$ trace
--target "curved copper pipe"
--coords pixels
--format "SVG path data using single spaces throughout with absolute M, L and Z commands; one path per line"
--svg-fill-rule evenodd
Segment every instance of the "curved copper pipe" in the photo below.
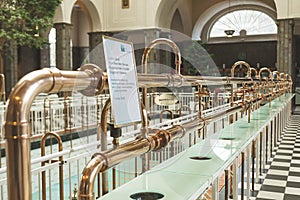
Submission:
M 142 56 L 142 72 L 145 74 L 147 74 L 147 64 L 148 56 L 153 47 L 160 44 L 165 44 L 171 47 L 173 50 L 175 54 L 175 61 L 177 76 L 181 77 L 180 74 L 181 56 L 181 55 L 180 51 L 177 45 L 171 40 L 164 38 L 159 38 L 154 40 L 146 47 Z M 142 102 L 146 109 L 147 109 L 148 104 L 147 103 L 147 89 L 145 86 L 142 91 Z M 177 87 L 178 83 L 178 81 L 176 84 Z M 179 83 L 182 84 L 182 81 Z M 171 80 L 170 77 L 169 80 Z M 168 84 L 169 86 L 169 83 Z
M 264 71 L 268 71 L 269 72 L 269 76 L 270 80 L 273 80 L 273 76 L 271 75 L 273 75 L 270 69 L 266 67 L 264 67 L 259 70 L 259 74 L 258 75 L 260 79 L 261 77 L 261 73 Z
M 170 115 L 171 116 L 170 119 L 174 119 L 174 115 L 172 111 L 168 109 L 164 109 L 166 110 L 162 110 L 160 113 L 160 122 L 162 122 L 163 117 L 163 113 L 166 112 L 168 112 Z
M 142 56 L 142 65 L 143 73 L 147 74 L 147 62 L 148 56 L 152 48 L 157 45 L 161 44 L 165 44 L 171 47 L 173 50 L 175 54 L 175 62 L 176 70 L 177 74 L 180 74 L 181 56 L 180 50 L 179 49 L 177 45 L 172 40 L 164 38 L 160 38 L 153 40 L 146 48 Z
M 186 131 L 185 127 L 179 125 L 175 125 L 167 130 L 158 130 L 154 135 L 150 135 L 146 138 L 139 138 L 131 142 L 126 143 L 121 145 L 117 149 L 113 149 L 97 154 L 92 158 L 83 171 L 78 192 L 78 200 L 90 200 L 94 199 L 93 191 L 95 178 L 98 173 L 104 171 L 109 168 L 118 164 L 123 161 L 143 154 L 148 152 L 152 150 L 157 150 L 161 148 L 166 146 L 169 142 L 175 139 L 183 137 Z M 201 123 L 198 119 L 188 123 L 190 128 L 196 128 Z
M 281 80 L 280 73 L 281 72 L 275 71 L 272 72 L 273 80 L 274 78 L 275 73 L 277 76 L 277 78 L 275 79 L 280 80 Z
M 247 74 L 245 78 L 250 78 L 251 76 L 251 72 L 250 68 L 251 68 L 249 64 L 247 62 L 243 61 L 236 61 L 238 62 L 234 63 L 231 69 L 231 77 L 234 77 L 235 68 L 238 66 L 243 65 L 241 66 L 246 66 L 247 68 Z
M 210 115 L 206 116 L 202 118 L 197 118 L 193 120 L 186 122 L 181 125 L 173 125 L 172 127 L 165 130 L 157 130 L 153 135 L 149 135 L 145 138 L 138 138 L 131 142 L 126 143 L 121 145 L 116 149 L 112 149 L 101 153 L 95 154 L 94 158 L 92 158 L 83 171 L 78 193 L 78 200 L 90 200 L 94 199 L 93 189 L 94 185 L 94 181 L 97 174 L 106 170 L 111 167 L 116 165 L 126 160 L 143 154 L 148 152 L 152 150 L 157 150 L 166 146 L 170 142 L 176 139 L 180 138 L 184 136 L 186 132 L 196 129 L 199 129 L 199 126 L 203 125 L 208 122 L 213 120 L 224 116 L 224 114 L 228 115 L 238 111 L 244 109 L 246 104 L 253 102 L 259 102 L 264 100 L 260 97 L 256 97 L 258 98 L 245 103 L 245 104 L 234 105 L 224 112 L 215 112 Z M 270 97 L 270 94 L 267 94 L 266 97 Z
M 47 132 L 42 136 L 41 143 L 41 156 L 45 156 L 45 150 L 46 140 L 48 136 L 54 136 L 58 143 L 58 151 L 62 151 L 63 149 L 63 145 L 61 137 L 56 133 L 52 132 Z M 59 186 L 60 196 L 60 200 L 63 200 L 64 198 L 64 189 L 63 184 L 64 186 L 63 177 L 63 156 L 59 156 L 59 160 L 58 161 L 60 162 L 59 171 Z M 42 199 L 45 200 L 46 200 L 46 172 L 44 171 L 42 171 Z M 45 163 L 47 162 L 43 162 L 42 161 L 41 166 L 45 166 Z
M 94 65 L 87 65 L 80 69 L 83 71 L 62 71 L 55 68 L 46 68 L 32 72 L 24 76 L 15 86 L 8 99 L 5 117 L 6 120 L 4 126 L 6 143 L 7 145 L 6 150 L 7 170 L 8 200 L 31 200 L 31 169 L 30 142 L 31 132 L 29 115 L 31 106 L 35 97 L 41 93 L 56 93 L 62 91 L 66 91 L 81 90 L 90 94 L 99 92 L 101 90 L 103 82 L 102 81 L 102 70 Z
M 196 102 L 194 105 L 194 112 L 197 112 L 197 108 L 196 110 L 197 106 L 199 107 L 199 102 Z M 205 110 L 205 103 L 203 102 L 201 102 L 201 110 Z
M 250 78 L 252 74 L 252 72 L 255 72 L 255 76 L 254 76 L 257 80 L 259 78 L 257 70 L 254 68 L 250 67 Z
M 109 110 L 111 106 L 111 100 L 109 97 L 105 102 L 103 108 L 102 107 L 101 118 L 100 129 L 101 135 L 100 133 L 101 145 L 101 151 L 106 151 L 107 149 L 107 118 Z M 104 172 L 102 175 L 102 183 L 105 183 L 103 184 L 102 185 L 102 193 L 104 194 L 108 193 L 109 189 L 108 188 L 108 174 Z M 99 182 L 98 184 L 100 184 Z
M 191 109 L 188 105 L 184 105 L 182 106 L 181 106 L 179 110 L 178 109 L 179 115 L 180 117 L 182 113 L 181 114 L 182 110 L 182 109 L 187 108 L 187 109 L 189 112 L 190 115 L 192 111 Z
M 126 143 L 121 145 L 116 149 L 112 149 L 101 153 L 95 154 L 94 158 L 91 159 L 83 171 L 78 192 L 78 200 L 93 200 L 94 198 L 93 190 L 95 178 L 98 173 L 106 170 L 111 167 L 116 165 L 126 160 L 143 154 L 153 150 L 157 150 L 166 146 L 170 142 L 176 139 L 181 138 L 185 135 L 186 132 L 197 129 L 207 121 L 211 121 L 212 119 L 222 117 L 227 114 L 243 109 L 242 105 L 238 105 L 232 107 L 224 112 L 217 112 L 203 118 L 196 118 L 193 120 L 186 122 L 181 125 L 173 125 L 172 127 L 165 130 L 157 130 L 153 135 L 149 135 L 145 138 L 138 138 L 131 142 Z
M 280 73 L 280 77 L 283 81 L 284 79 L 285 73 Z

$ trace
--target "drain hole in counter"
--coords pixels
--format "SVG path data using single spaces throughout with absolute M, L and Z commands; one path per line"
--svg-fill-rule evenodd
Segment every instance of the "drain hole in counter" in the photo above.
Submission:
M 164 197 L 164 195 L 159 193 L 153 192 L 138 192 L 140 193 L 136 193 L 131 195 L 130 196 L 131 199 L 140 200 L 156 200 L 160 199 Z
M 222 137 L 224 138 L 220 138 L 220 140 L 235 140 L 235 138 L 227 137 Z
M 192 156 L 194 157 L 190 157 L 190 159 L 197 160 L 210 160 L 211 158 L 210 157 L 200 156 Z

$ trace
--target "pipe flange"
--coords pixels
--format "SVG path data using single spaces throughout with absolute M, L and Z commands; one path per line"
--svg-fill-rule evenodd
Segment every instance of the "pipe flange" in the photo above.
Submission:
M 173 128 L 178 127 L 182 130 L 182 135 L 179 137 L 182 138 L 185 136 L 186 132 L 186 130 L 182 125 L 178 124 L 173 126 L 175 127 Z
M 89 87 L 85 89 L 80 91 L 83 95 L 88 96 L 95 96 L 100 94 L 104 87 L 103 72 L 101 68 L 96 65 L 92 64 L 88 64 L 81 66 L 79 69 L 79 71 L 83 71 L 88 73 L 90 75 L 91 83 Z

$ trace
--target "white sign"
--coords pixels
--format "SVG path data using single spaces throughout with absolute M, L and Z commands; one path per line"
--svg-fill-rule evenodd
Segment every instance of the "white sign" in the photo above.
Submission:
M 119 126 L 132 123 L 141 121 L 141 114 L 137 80 L 136 67 L 134 56 L 133 46 L 130 42 L 118 40 L 113 38 L 103 36 L 103 40 L 104 54 L 105 55 L 106 65 L 108 75 L 108 79 L 110 94 L 112 109 L 114 121 L 115 126 Z

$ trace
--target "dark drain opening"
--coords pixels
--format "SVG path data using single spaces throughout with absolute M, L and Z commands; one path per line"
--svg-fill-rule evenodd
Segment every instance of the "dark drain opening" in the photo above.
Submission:
M 164 197 L 164 195 L 159 193 L 153 192 L 139 192 L 141 193 L 137 193 L 130 195 L 130 198 L 137 200 L 156 200 L 160 199 Z
M 190 159 L 197 160 L 210 160 L 211 158 L 210 157 L 200 156 L 192 156 L 194 157 L 190 157 Z
M 219 139 L 223 140 L 235 140 L 235 138 L 225 137 Z

